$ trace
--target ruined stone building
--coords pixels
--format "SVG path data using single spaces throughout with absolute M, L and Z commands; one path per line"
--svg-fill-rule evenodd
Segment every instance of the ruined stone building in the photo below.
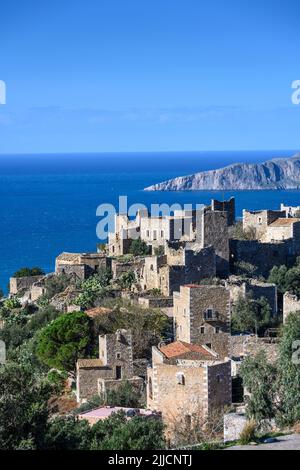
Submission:
M 278 312 L 277 291 L 277 286 L 274 284 L 263 282 L 256 279 L 242 279 L 236 276 L 230 276 L 228 280 L 225 281 L 225 286 L 229 291 L 232 304 L 236 303 L 240 298 L 247 299 L 245 298 L 258 300 L 262 297 L 266 298 L 271 308 L 272 314 L 273 316 L 277 316 Z
M 271 269 L 275 266 L 285 265 L 290 266 L 294 263 L 297 255 L 295 251 L 295 245 L 292 239 L 268 243 L 263 243 L 257 240 L 242 240 L 232 239 L 230 242 L 230 271 L 235 273 L 235 264 L 243 262 L 256 266 L 255 276 L 268 276 Z
M 167 255 L 159 257 L 157 256 L 152 256 L 145 258 L 145 263 L 141 274 L 140 283 L 143 290 L 159 289 L 163 296 L 169 297 L 175 291 L 179 290 L 180 286 L 187 283 L 200 283 L 202 279 L 210 278 L 216 276 L 215 250 L 211 247 L 204 248 L 197 251 L 181 248 L 174 250 L 167 247 Z
M 56 259 L 55 270 L 56 274 L 65 274 L 76 275 L 78 279 L 83 280 L 94 274 L 99 270 L 103 268 L 110 268 L 110 259 L 101 253 L 61 253 Z
M 285 212 L 286 213 L 286 217 L 299 217 L 300 211 L 300 206 L 286 206 L 285 204 L 281 204 L 281 206 L 280 210 Z
M 277 220 L 268 225 L 264 236 L 261 240 L 269 243 L 291 239 L 293 241 L 295 252 L 300 253 L 300 219 L 296 218 L 278 218 Z
M 12 277 L 10 278 L 9 289 L 10 295 L 17 295 L 23 292 L 23 291 L 30 290 L 33 285 L 39 281 L 45 276 L 43 275 L 38 275 L 36 276 Z
M 173 308 L 174 314 L 174 334 L 177 341 L 182 341 L 195 344 L 205 345 L 217 353 L 219 358 L 229 357 L 230 316 L 230 292 L 224 286 L 200 285 L 186 285 L 180 287 L 180 292 L 173 292 L 174 304 Z
M 290 313 L 299 312 L 300 312 L 300 298 L 288 292 L 286 292 L 283 297 L 283 323 L 286 323 L 288 317 Z
M 212 246 L 215 250 L 216 256 L 216 274 L 222 278 L 226 278 L 229 273 L 229 244 L 228 221 L 228 213 L 209 209 L 204 210 L 197 215 L 197 243 L 202 247 Z
M 223 407 L 231 404 L 232 395 L 231 382 L 231 366 L 229 360 L 220 361 L 212 350 L 204 346 L 177 341 L 177 342 L 152 348 L 152 366 L 147 369 L 147 406 L 150 410 L 161 412 L 163 420 L 167 428 L 167 434 L 170 438 L 182 424 L 187 428 L 199 425 L 199 419 Z
M 277 211 L 269 210 L 251 211 L 243 210 L 243 230 L 246 231 L 251 230 L 255 235 L 256 239 L 260 240 L 265 234 L 268 226 L 280 218 L 285 218 L 286 216 L 285 211 L 282 211 L 276 210 Z
M 109 234 L 108 239 L 108 255 L 113 257 L 128 254 L 132 240 L 137 239 L 143 240 L 152 250 L 152 254 L 154 254 L 154 249 L 160 247 L 164 247 L 166 243 L 180 242 L 185 243 L 190 245 L 194 243 L 200 248 L 205 248 L 210 246 L 214 247 L 216 255 L 216 264 L 217 274 L 222 277 L 226 277 L 229 271 L 229 245 L 228 226 L 233 224 L 235 220 L 235 202 L 233 198 L 231 200 L 222 202 L 213 200 L 210 206 L 198 208 L 197 210 L 175 210 L 173 215 L 152 216 L 144 211 L 139 211 L 135 219 L 130 219 L 125 215 L 115 215 L 115 228 L 114 232 Z
M 82 403 L 97 395 L 105 395 L 109 391 L 117 388 L 127 380 L 137 389 L 142 390 L 143 386 L 143 378 L 134 376 L 133 367 L 133 356 L 132 335 L 130 331 L 124 330 L 119 330 L 114 334 L 108 334 L 103 336 L 99 336 L 99 359 L 81 359 L 77 361 L 76 383 L 77 387 L 77 402 Z

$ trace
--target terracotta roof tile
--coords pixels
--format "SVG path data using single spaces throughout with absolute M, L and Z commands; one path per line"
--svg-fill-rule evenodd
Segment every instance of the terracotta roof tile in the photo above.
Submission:
M 188 353 L 197 353 L 202 356 L 208 359 L 212 359 L 216 357 L 202 346 L 200 345 L 186 343 L 181 341 L 177 341 L 164 346 L 160 347 L 160 351 L 169 359 L 178 357 Z

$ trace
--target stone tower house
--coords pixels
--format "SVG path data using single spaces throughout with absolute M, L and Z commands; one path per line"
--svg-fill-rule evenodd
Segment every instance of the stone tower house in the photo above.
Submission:
M 195 285 L 188 285 L 180 287 L 180 292 L 175 292 L 173 296 L 174 300 L 174 332 L 176 340 L 196 344 L 206 345 L 214 351 L 221 357 L 225 357 L 229 355 L 230 317 L 230 292 L 225 287 L 221 286 L 205 285 L 201 286 Z
M 125 330 L 119 330 L 114 334 L 110 334 L 99 337 L 99 358 L 102 362 L 104 366 L 110 367 L 114 373 L 116 379 L 127 379 L 133 377 L 133 363 L 132 340 L 132 336 L 131 331 Z

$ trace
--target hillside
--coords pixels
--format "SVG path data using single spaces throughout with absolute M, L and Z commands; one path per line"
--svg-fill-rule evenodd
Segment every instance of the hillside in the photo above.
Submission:
M 300 189 L 300 152 L 294 156 L 289 158 L 279 158 L 256 164 L 238 163 L 220 169 L 202 172 L 191 175 L 179 177 L 144 188 L 148 191 L 165 191 L 210 190 L 277 190 Z

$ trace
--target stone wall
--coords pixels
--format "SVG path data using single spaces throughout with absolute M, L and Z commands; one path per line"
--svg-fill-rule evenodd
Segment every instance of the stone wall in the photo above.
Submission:
M 287 240 L 291 238 L 293 238 L 293 228 L 291 225 L 285 226 L 274 226 L 272 225 L 267 227 L 266 233 L 264 237 L 264 241 L 268 243 L 271 243 L 275 241 Z
M 233 196 L 232 198 L 226 201 L 219 201 L 215 199 L 212 200 L 211 204 L 211 208 L 213 211 L 217 211 L 226 212 L 227 214 L 227 222 L 228 226 L 230 226 L 234 225 L 235 221 L 235 199 Z
M 148 383 L 147 408 L 162 412 L 162 416 L 165 423 L 170 426 L 175 423 L 186 415 L 191 415 L 198 412 L 207 412 L 208 405 L 207 376 L 207 371 L 206 367 L 198 367 L 186 368 L 175 365 L 163 364 L 153 365 L 153 369 L 148 369 Z M 184 386 L 178 383 L 177 374 L 184 374 L 185 382 Z M 152 395 L 150 390 L 152 385 Z
M 276 316 L 278 312 L 277 299 L 277 286 L 274 284 L 266 283 L 250 279 L 249 280 L 245 280 L 235 276 L 231 276 L 225 283 L 225 285 L 230 292 L 230 295 L 232 303 L 236 303 L 240 298 L 246 298 L 259 299 L 262 297 L 266 298 L 271 308 L 273 315 Z
M 99 357 L 103 362 L 103 366 L 109 366 L 113 372 L 111 378 L 117 378 L 117 368 L 120 368 L 121 379 L 130 379 L 133 375 L 133 358 L 132 335 L 130 331 L 124 330 L 119 330 L 114 334 L 109 334 L 99 337 Z
M 234 413 L 229 413 L 224 415 L 224 442 L 231 442 L 239 440 L 242 432 L 244 429 L 248 421 L 246 416 L 244 415 L 246 414 Z
M 216 273 L 215 253 L 213 247 L 207 247 L 197 251 L 184 249 L 181 253 L 183 259 L 182 264 L 169 265 L 167 255 L 160 257 L 153 256 L 145 258 L 145 264 L 140 281 L 141 286 L 143 290 L 159 289 L 163 296 L 168 297 L 172 295 L 174 291 L 179 290 L 181 285 L 192 283 L 199 283 L 204 279 L 215 277 Z
M 239 336 L 230 336 L 230 357 L 236 358 L 248 356 L 254 356 L 261 351 L 265 352 L 269 362 L 273 363 L 277 360 L 279 352 L 279 344 L 276 342 L 270 342 L 263 338 L 259 338 L 253 335 L 252 336 L 246 335 Z
M 261 210 L 263 211 L 251 211 L 243 210 L 243 229 L 246 231 L 250 229 L 255 229 L 256 238 L 259 239 L 265 235 L 268 226 L 273 222 L 279 218 L 285 218 L 286 216 L 285 212 L 283 211 Z
M 86 265 L 82 264 L 65 264 L 59 263 L 61 264 L 57 265 L 56 272 L 59 276 L 59 274 L 74 275 L 80 280 L 84 280 L 93 275 L 95 271 L 90 267 Z
M 173 307 L 173 297 L 139 297 L 138 300 L 138 304 L 145 308 L 168 308 Z
M 98 381 L 98 392 L 106 396 L 108 392 L 117 391 L 120 387 L 120 380 L 110 379 L 104 379 L 100 378 Z M 141 399 L 146 398 L 145 388 L 145 384 L 144 380 L 140 377 L 133 377 L 123 381 L 122 380 L 123 384 L 128 383 L 132 386 L 132 389 L 134 393 L 141 397 Z
M 112 371 L 109 367 L 97 366 L 93 365 L 90 367 L 77 367 L 77 374 L 76 378 L 77 386 L 77 401 L 79 402 L 86 401 L 97 395 L 98 395 L 98 380 L 105 378 L 112 378 Z
M 281 206 L 280 210 L 285 212 L 286 213 L 286 217 L 297 217 L 300 212 L 300 206 L 287 206 L 283 204 L 281 204 Z
M 181 364 L 170 364 L 162 362 L 156 362 L 154 357 L 152 368 L 148 368 L 147 393 L 147 408 L 161 412 L 164 423 L 167 428 L 167 436 L 171 437 L 177 426 L 185 422 L 185 418 L 189 418 L 193 424 L 193 418 L 200 419 L 217 408 L 231 404 L 231 387 L 230 362 L 216 364 L 197 361 L 185 361 Z M 184 378 L 179 380 L 179 376 Z M 187 365 L 190 362 L 191 366 Z
M 202 216 L 201 228 L 202 234 L 201 239 L 203 248 L 204 247 L 212 246 L 215 250 L 216 258 L 216 272 L 219 277 L 227 278 L 229 271 L 229 240 L 227 220 L 227 212 L 209 211 L 203 211 Z
M 279 266 L 284 264 L 288 266 L 292 265 L 294 263 L 296 255 L 293 244 L 289 241 L 285 241 L 276 243 L 261 243 L 256 240 L 230 240 L 230 266 L 231 272 L 234 272 L 234 264 L 237 262 L 243 262 L 252 264 L 257 267 L 256 275 L 268 276 L 269 273 L 273 266 Z
M 207 381 L 208 387 L 208 410 L 219 409 L 223 407 L 231 404 L 232 400 L 232 391 L 231 368 L 231 362 L 229 361 L 223 363 L 212 365 L 208 367 Z
M 40 275 L 38 276 L 15 277 L 11 277 L 10 280 L 10 295 L 15 295 L 19 293 L 21 291 L 30 289 L 33 284 L 38 281 L 44 277 L 44 275 Z
M 290 313 L 297 312 L 295 311 L 300 312 L 300 300 L 297 296 L 287 292 L 287 293 L 284 294 L 283 299 L 283 322 L 286 323 L 287 318 Z
M 39 298 L 46 293 L 46 289 L 41 282 L 38 282 L 33 284 L 30 290 L 30 298 L 32 302 L 34 302 L 38 300 L 38 298 Z

